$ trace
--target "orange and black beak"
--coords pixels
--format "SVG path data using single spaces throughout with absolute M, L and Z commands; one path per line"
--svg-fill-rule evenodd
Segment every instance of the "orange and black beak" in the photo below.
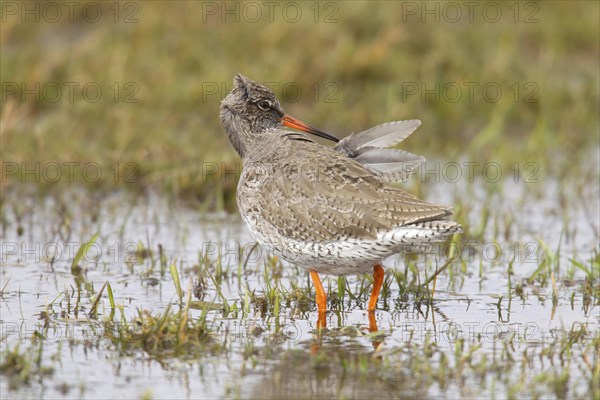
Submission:
M 282 125 L 291 128 L 315 135 L 316 136 L 327 139 L 336 143 L 340 141 L 339 139 L 332 135 L 322 131 L 307 124 L 299 120 L 288 115 L 284 115 L 281 121 Z

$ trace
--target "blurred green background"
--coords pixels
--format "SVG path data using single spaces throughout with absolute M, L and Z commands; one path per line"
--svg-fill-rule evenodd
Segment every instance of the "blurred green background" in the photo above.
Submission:
M 401 147 L 432 160 L 495 161 L 507 167 L 515 163 L 537 162 L 543 175 L 564 179 L 599 154 L 599 2 L 474 2 L 471 9 L 460 2 L 249 2 L 154 1 L 150 2 L 81 2 L 71 10 L 59 1 L 61 16 L 44 2 L 2 2 L 1 47 L 2 111 L 1 117 L 2 191 L 33 184 L 42 191 L 59 190 L 74 183 L 63 176 L 55 182 L 22 172 L 36 163 L 59 163 L 66 173 L 65 162 L 98 163 L 103 176 L 88 183 L 76 169 L 73 181 L 100 190 L 118 187 L 176 195 L 212 208 L 235 208 L 235 176 L 214 174 L 213 165 L 236 171 L 238 160 L 219 124 L 219 102 L 231 87 L 232 75 L 238 71 L 259 82 L 271 82 L 288 113 L 340 137 L 386 121 L 419 118 L 424 126 Z

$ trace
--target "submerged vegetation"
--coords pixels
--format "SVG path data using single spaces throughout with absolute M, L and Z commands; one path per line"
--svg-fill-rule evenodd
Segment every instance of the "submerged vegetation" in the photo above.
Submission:
M 99 219 L 74 222 L 75 218 L 53 213 L 57 203 L 51 201 L 36 211 L 49 216 L 45 228 L 35 227 L 33 214 L 27 213 L 21 218 L 25 236 L 32 235 L 33 243 L 49 234 L 45 231 L 70 232 L 63 240 L 80 244 L 70 252 L 77 262 L 65 256 L 37 261 L 16 258 L 11 249 L 3 274 L 11 278 L 3 283 L 2 295 L 8 302 L 11 316 L 24 318 L 25 328 L 7 318 L 3 323 L 2 377 L 9 380 L 11 390 L 30 391 L 49 386 L 46 377 L 60 375 L 63 383 L 48 390 L 93 397 L 103 385 L 62 378 L 84 358 L 91 357 L 98 372 L 120 371 L 123 364 L 134 371 L 134 386 L 126 392 L 161 398 L 152 377 L 145 377 L 144 366 L 157 364 L 166 376 L 177 376 L 186 383 L 174 390 L 166 377 L 159 378 L 162 385 L 184 396 L 223 374 L 230 383 L 206 389 L 215 396 L 275 398 L 294 397 L 312 387 L 311 397 L 362 397 L 376 389 L 383 398 L 433 396 L 569 398 L 598 398 L 599 346 L 598 324 L 600 260 L 598 248 L 587 254 L 585 246 L 552 241 L 547 234 L 530 243 L 525 236 L 496 236 L 494 228 L 483 229 L 482 243 L 494 243 L 506 251 L 515 239 L 522 242 L 516 252 L 501 258 L 485 254 L 485 244 L 458 247 L 458 238 L 437 252 L 407 256 L 392 262 L 399 268 L 387 270 L 376 317 L 378 331 L 373 332 L 365 309 L 372 283 L 370 275 L 325 279 L 329 299 L 326 329 L 317 331 L 313 288 L 304 272 L 250 246 L 234 246 L 252 239 L 237 236 L 242 222 L 225 216 L 211 217 L 162 201 L 139 200 L 134 210 L 122 206 L 126 196 L 104 197 Z M 77 192 L 66 195 L 74 201 L 67 214 L 80 215 L 88 207 Z M 16 215 L 11 210 L 4 215 L 10 230 L 16 229 Z M 29 347 L 22 340 L 29 340 L 28 324 L 35 322 L 34 345 Z M 163 234 L 134 234 L 140 223 L 148 233 L 160 230 Z M 509 218 L 498 222 L 500 233 L 513 221 Z M 39 285 L 28 282 L 26 270 L 38 277 Z M 110 246 L 116 241 L 127 246 L 123 253 Z M 111 226 L 114 220 L 128 220 L 121 226 Z M 178 220 L 197 229 L 180 228 Z M 126 379 L 116 372 L 115 381 Z M 23 288 L 35 295 L 22 294 Z M 199 229 L 203 239 L 195 237 Z

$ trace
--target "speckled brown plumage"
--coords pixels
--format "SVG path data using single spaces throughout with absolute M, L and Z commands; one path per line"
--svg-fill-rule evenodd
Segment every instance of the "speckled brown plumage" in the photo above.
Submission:
M 238 186 L 237 197 L 240 212 L 254 236 L 261 245 L 270 247 L 285 259 L 312 271 L 338 275 L 367 272 L 383 259 L 408 247 L 412 248 L 443 239 L 447 235 L 461 231 L 460 225 L 446 219 L 452 213 L 447 207 L 429 204 L 400 189 L 389 186 L 389 182 L 406 179 L 423 158 L 398 150 L 380 148 L 400 142 L 421 124 L 416 120 L 388 123 L 351 136 L 341 141 L 333 148 L 320 145 L 303 133 L 286 129 L 291 127 L 336 141 L 334 137 L 285 115 L 278 101 L 269 89 L 240 75 L 236 75 L 232 92 L 223 100 L 221 107 L 221 120 L 232 144 L 242 158 L 243 168 Z

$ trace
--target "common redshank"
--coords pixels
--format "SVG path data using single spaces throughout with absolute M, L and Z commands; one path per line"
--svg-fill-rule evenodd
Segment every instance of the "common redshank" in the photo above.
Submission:
M 237 73 L 234 78 L 234 88 L 221 102 L 220 119 L 231 143 L 241 158 L 243 166 L 237 189 L 237 202 L 240 213 L 256 240 L 284 259 L 308 270 L 316 290 L 316 301 L 320 317 L 326 312 L 326 295 L 318 274 L 343 275 L 373 272 L 374 281 L 367 311 L 374 312 L 384 277 L 381 261 L 391 255 L 430 244 L 462 230 L 460 225 L 447 219 L 452 213 L 448 207 L 429 204 L 398 188 L 390 186 L 390 182 L 405 180 L 424 158 L 399 150 L 382 148 L 396 144 L 412 133 L 420 124 L 418 120 L 401 121 L 383 124 L 341 140 L 284 113 L 281 104 L 270 89 Z M 339 143 L 334 148 L 320 145 L 301 131 Z

